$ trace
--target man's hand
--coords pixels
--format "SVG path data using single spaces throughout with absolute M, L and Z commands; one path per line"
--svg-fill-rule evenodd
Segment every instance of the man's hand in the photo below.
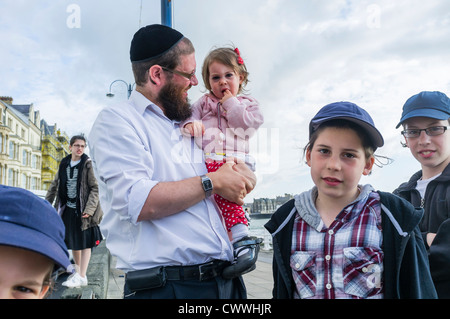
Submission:
M 213 192 L 239 205 L 243 205 L 245 196 L 251 191 L 252 191 L 256 183 L 256 178 L 252 171 L 244 164 L 237 164 L 233 161 L 228 161 L 215 172 L 207 174 L 211 179 L 213 183 Z
M 236 166 L 235 164 L 231 167 L 238 173 L 246 178 L 249 183 L 245 185 L 249 186 L 246 188 L 247 194 L 249 193 L 255 188 L 257 181 L 256 175 L 254 173 L 245 163 L 245 162 L 235 159 Z

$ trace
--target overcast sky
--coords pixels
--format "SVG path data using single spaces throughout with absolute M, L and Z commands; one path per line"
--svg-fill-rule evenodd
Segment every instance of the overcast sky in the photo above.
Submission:
M 376 168 L 371 176 L 363 178 L 362 183 L 370 183 L 377 189 L 391 191 L 420 168 L 407 149 L 401 147 L 400 129 L 394 129 L 400 118 L 402 105 L 412 95 L 424 90 L 438 90 L 448 94 L 450 86 L 450 1 L 434 0 L 385 0 L 375 1 L 315 0 L 173 0 L 174 14 L 173 27 L 192 40 L 196 48 L 198 87 L 190 90 L 190 101 L 195 101 L 205 92 L 200 72 L 203 59 L 211 48 L 233 44 L 239 48 L 250 73 L 249 93 L 259 101 L 265 117 L 265 123 L 252 142 L 252 151 L 258 160 L 257 173 L 259 180 L 257 187 L 246 199 L 299 193 L 312 187 L 309 169 L 303 162 L 302 149 L 307 142 L 309 121 L 323 105 L 336 101 L 351 101 L 366 109 L 372 116 L 386 143 L 376 153 L 394 159 L 394 163 L 380 169 Z M 0 95 L 13 97 L 15 104 L 33 104 L 49 125 L 55 124 L 70 136 L 81 132 L 87 135 L 98 113 L 102 108 L 127 98 L 126 85 L 117 81 L 112 88 L 115 98 L 106 98 L 111 83 L 118 79 L 134 84 L 129 58 L 129 48 L 132 35 L 142 26 L 161 22 L 160 0 L 32 0 L 1 0 L 0 8 Z

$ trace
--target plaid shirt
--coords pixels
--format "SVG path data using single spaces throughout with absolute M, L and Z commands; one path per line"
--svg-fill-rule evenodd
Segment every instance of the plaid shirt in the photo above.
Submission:
M 321 219 L 317 219 L 318 212 L 314 209 L 297 212 L 294 224 L 292 247 L 290 264 L 296 285 L 295 298 L 315 298 L 319 299 L 350 298 L 383 298 L 382 285 L 383 262 L 381 220 L 381 211 L 379 196 L 376 192 L 368 192 L 361 200 L 361 194 L 356 201 L 344 208 L 328 228 L 323 223 Z M 316 225 L 311 225 L 311 215 L 315 215 Z

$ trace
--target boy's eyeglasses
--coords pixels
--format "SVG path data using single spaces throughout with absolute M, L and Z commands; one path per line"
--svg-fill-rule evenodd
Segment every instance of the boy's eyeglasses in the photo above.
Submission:
M 401 132 L 402 135 L 407 138 L 416 138 L 420 136 L 421 132 L 421 131 L 425 131 L 425 133 L 429 136 L 436 136 L 444 134 L 447 129 L 450 128 L 450 126 L 434 126 L 436 127 L 431 127 L 424 129 L 408 129 Z
M 168 72 L 176 74 L 181 76 L 184 77 L 190 81 L 192 81 L 195 76 L 195 72 L 194 70 L 191 74 L 175 70 L 169 69 L 165 67 L 160 67 L 164 70 Z

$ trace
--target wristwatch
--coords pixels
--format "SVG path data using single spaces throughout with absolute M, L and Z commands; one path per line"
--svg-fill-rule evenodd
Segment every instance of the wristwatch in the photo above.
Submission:
M 205 193 L 206 198 L 209 198 L 207 197 L 211 196 L 213 188 L 213 184 L 211 180 L 208 176 L 204 175 L 202 175 L 201 178 L 202 186 Z

